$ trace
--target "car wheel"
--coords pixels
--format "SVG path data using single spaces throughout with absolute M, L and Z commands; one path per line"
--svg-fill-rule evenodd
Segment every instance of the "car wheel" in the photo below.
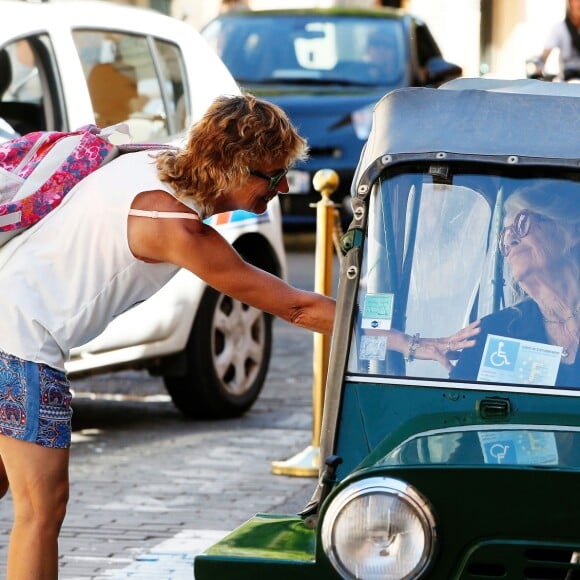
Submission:
M 186 349 L 187 362 L 185 376 L 164 376 L 166 387 L 176 407 L 187 416 L 193 418 L 227 418 L 239 416 L 251 407 L 259 395 L 263 386 L 270 361 L 272 334 L 272 317 L 208 287 L 204 292 Z

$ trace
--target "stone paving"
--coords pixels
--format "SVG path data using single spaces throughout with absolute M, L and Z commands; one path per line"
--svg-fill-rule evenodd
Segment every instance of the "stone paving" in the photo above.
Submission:
M 286 342 L 284 368 L 272 368 L 268 382 L 259 400 L 250 413 L 239 419 L 215 422 L 192 422 L 184 420 L 164 394 L 157 394 L 138 400 L 110 400 L 104 395 L 96 399 L 78 391 L 75 398 L 75 430 L 71 458 L 71 498 L 60 541 L 60 577 L 67 580 L 146 578 L 161 580 L 182 580 L 184 564 L 193 578 L 192 557 L 209 544 L 204 539 L 216 540 L 260 510 L 293 514 L 308 502 L 315 480 L 272 475 L 270 469 L 271 461 L 289 458 L 311 442 L 311 383 L 297 385 L 294 369 L 305 365 L 294 360 Z M 4 563 L 11 516 L 11 501 L 8 495 L 0 504 L 0 560 Z M 124 373 L 124 380 L 143 383 L 158 382 L 140 373 Z M 175 537 L 181 542 L 181 548 L 170 547 L 176 553 L 170 557 L 162 543 Z M 121 380 L 115 377 L 102 377 L 110 385 Z M 181 571 L 168 572 L 178 559 Z M 298 339 L 309 341 L 310 337 L 306 334 Z M 153 575 L 145 575 L 148 567 Z

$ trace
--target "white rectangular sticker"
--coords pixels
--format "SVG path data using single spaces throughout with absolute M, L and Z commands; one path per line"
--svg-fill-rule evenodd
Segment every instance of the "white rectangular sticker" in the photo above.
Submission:
M 485 347 L 477 378 L 478 381 L 551 386 L 555 385 L 561 359 L 562 347 L 494 335 L 490 334 L 486 340 Z
M 390 293 L 380 293 L 376 294 L 366 294 L 364 302 L 361 327 L 365 329 L 389 330 L 391 328 L 393 309 L 394 294 Z
M 385 360 L 387 347 L 387 337 L 383 335 L 363 335 L 360 340 L 359 353 L 359 359 L 364 360 Z

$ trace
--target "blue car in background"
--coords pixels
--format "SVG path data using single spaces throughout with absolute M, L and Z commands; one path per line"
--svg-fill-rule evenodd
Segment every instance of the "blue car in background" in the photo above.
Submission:
M 426 24 L 418 18 L 399 10 L 383 8 L 377 9 L 334 8 L 255 11 L 244 11 L 222 14 L 207 24 L 201 33 L 220 56 L 240 86 L 245 90 L 274 102 L 285 109 L 303 136 L 309 140 L 310 160 L 299 164 L 289 173 L 290 195 L 281 197 L 284 229 L 309 227 L 315 224 L 315 210 L 310 206 L 321 198 L 313 188 L 312 177 L 317 170 L 331 167 L 339 173 L 340 185 L 332 199 L 340 206 L 343 224 L 351 220 L 350 187 L 363 145 L 369 134 L 374 104 L 386 93 L 399 88 L 413 86 L 435 86 L 461 75 L 461 68 L 444 60 L 438 46 Z

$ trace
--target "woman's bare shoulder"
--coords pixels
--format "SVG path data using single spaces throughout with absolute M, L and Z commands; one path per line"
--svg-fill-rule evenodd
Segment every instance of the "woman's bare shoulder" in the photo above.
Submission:
M 141 192 L 135 196 L 131 205 L 131 209 L 145 211 L 168 212 L 182 212 L 196 214 L 195 211 L 164 190 L 151 190 Z
M 153 190 L 139 193 L 134 199 L 129 211 L 128 222 L 128 240 L 129 246 L 134 256 L 143 261 L 150 262 L 175 262 L 175 255 L 180 253 L 191 247 L 192 239 L 204 238 L 208 228 L 195 211 L 179 201 L 163 190 Z

